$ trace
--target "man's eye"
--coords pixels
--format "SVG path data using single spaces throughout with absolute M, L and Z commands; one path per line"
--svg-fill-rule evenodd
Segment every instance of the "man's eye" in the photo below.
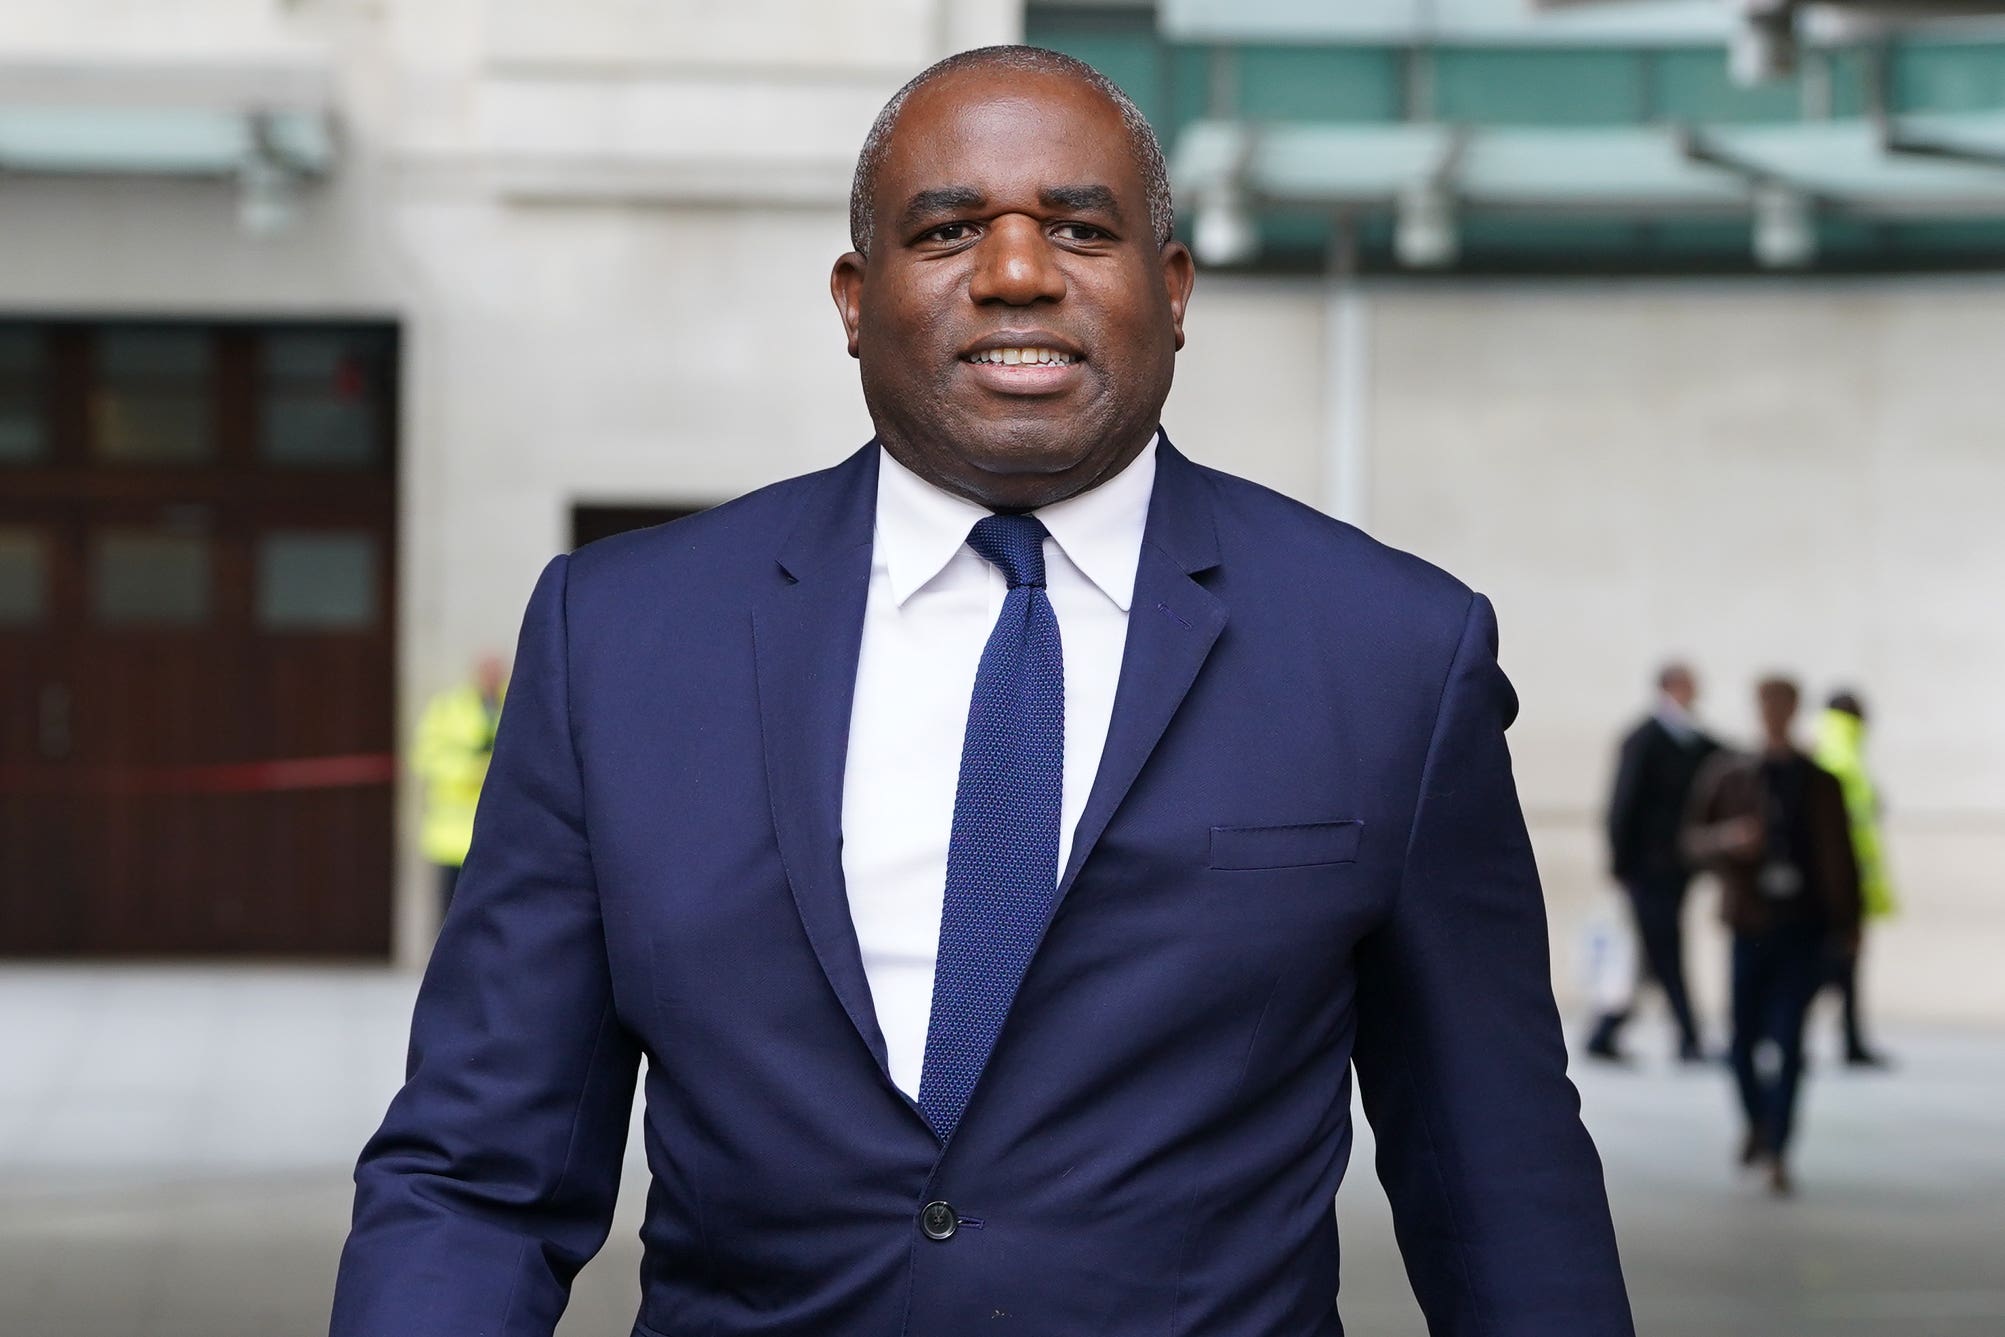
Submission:
M 924 239 L 950 243 L 966 239 L 972 230 L 972 225 L 965 223 L 950 223 L 933 229 L 926 233 Z
M 1092 242 L 1106 239 L 1108 234 L 1096 227 L 1081 223 L 1067 223 L 1059 225 L 1057 231 L 1065 236 L 1065 239 L 1078 242 Z

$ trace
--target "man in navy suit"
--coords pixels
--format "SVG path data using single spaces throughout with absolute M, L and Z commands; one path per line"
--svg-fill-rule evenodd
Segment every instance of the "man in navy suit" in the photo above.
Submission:
M 1491 606 L 1451 577 L 1267 490 L 1189 462 L 1158 431 L 1194 270 L 1172 224 L 1161 149 L 1134 107 L 1090 68 L 1047 52 L 998 47 L 943 61 L 888 104 L 859 161 L 848 253 L 832 285 L 879 437 L 845 462 L 689 519 L 552 561 L 532 596 L 470 858 L 416 1005 L 407 1084 L 364 1153 L 333 1317 L 336 1337 L 524 1337 L 553 1331 L 575 1274 L 606 1237 L 640 1058 L 650 1181 L 636 1336 L 1340 1335 L 1334 1194 L 1349 1157 L 1354 1063 L 1408 1269 L 1432 1332 L 1460 1337 L 1626 1337 L 1633 1332 L 1596 1155 L 1581 1124 L 1550 991 L 1544 909 L 1503 740 L 1516 700 L 1497 666 Z

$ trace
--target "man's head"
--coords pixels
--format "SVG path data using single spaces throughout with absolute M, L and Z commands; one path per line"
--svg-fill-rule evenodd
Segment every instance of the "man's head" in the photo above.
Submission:
M 1800 691 L 1796 683 L 1788 677 L 1776 675 L 1762 678 L 1756 689 L 1757 703 L 1766 740 L 1770 746 L 1778 748 L 1788 745 L 1791 727 L 1800 703 Z
M 476 659 L 474 667 L 474 683 L 482 695 L 491 698 L 498 697 L 506 682 L 507 670 L 506 663 L 499 655 L 489 652 L 481 655 Z
M 1688 665 L 1681 662 L 1674 662 L 1663 666 L 1658 676 L 1658 685 L 1661 692 L 1681 709 L 1689 712 L 1694 706 L 1698 693 L 1696 677 Z
M 1121 471 L 1148 442 L 1169 389 L 1194 270 L 1189 252 L 1170 237 L 1170 199 L 1160 145 L 1134 105 L 1101 75 L 1069 57 L 1029 47 L 992 47 L 952 56 L 919 75 L 886 105 L 859 158 L 851 205 L 852 251 L 836 261 L 831 284 L 874 423 L 887 450 L 922 477 L 997 510 L 1027 510 L 1090 489 Z
M 1842 690 L 1835 693 L 1828 699 L 1827 707 L 1831 710 L 1852 716 L 1863 724 L 1866 719 L 1866 708 L 1859 694 L 1850 690 Z

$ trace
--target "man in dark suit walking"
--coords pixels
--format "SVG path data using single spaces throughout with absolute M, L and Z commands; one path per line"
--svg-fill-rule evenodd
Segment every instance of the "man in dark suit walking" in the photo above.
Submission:
M 1606 820 L 1612 872 L 1627 894 L 1644 966 L 1643 977 L 1660 987 L 1678 1030 L 1680 1058 L 1689 1062 L 1703 1059 L 1703 1045 L 1685 981 L 1682 916 L 1692 870 L 1679 838 L 1696 776 L 1719 745 L 1697 726 L 1692 713 L 1698 694 L 1696 677 L 1687 665 L 1674 663 L 1663 668 L 1658 677 L 1660 696 L 1656 709 L 1627 735 L 1622 744 Z M 1619 1033 L 1633 1010 L 1632 1006 L 1601 1015 L 1586 1050 L 1596 1058 L 1620 1059 Z
M 1496 662 L 1491 605 L 1451 577 L 1271 492 L 1185 460 L 1159 430 L 1194 270 L 1172 227 L 1162 151 L 1132 102 L 1078 61 L 1028 48 L 986 48 L 934 66 L 889 103 L 865 145 L 833 292 L 879 437 L 843 463 L 660 529 L 613 539 L 551 562 L 531 599 L 470 858 L 417 1002 L 407 1083 L 363 1154 L 334 1308 L 335 1337 L 547 1337 L 609 1225 L 639 1061 L 644 1057 L 649 1194 L 636 1337 L 959 1337 L 977 1331 L 1044 1337 L 1340 1337 L 1334 1192 L 1349 1160 L 1354 1062 L 1409 1272 L 1433 1333 L 1454 1337 L 1632 1337 L 1598 1159 L 1579 1119 L 1550 990 L 1544 910 L 1503 737 L 1516 701 Z

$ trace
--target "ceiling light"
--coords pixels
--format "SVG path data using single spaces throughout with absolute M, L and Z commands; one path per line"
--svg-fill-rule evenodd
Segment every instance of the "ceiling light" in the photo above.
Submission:
M 1454 199 L 1446 186 L 1430 181 L 1402 191 L 1397 202 L 1394 239 L 1395 254 L 1401 263 L 1411 268 L 1444 268 L 1452 266 L 1459 257 L 1459 240 Z
M 1772 182 L 1756 185 L 1753 194 L 1753 249 L 1756 260 L 1763 267 L 1772 269 L 1805 268 L 1814 262 L 1817 252 L 1817 234 L 1815 214 L 1810 200 L 1800 192 Z
M 1258 230 L 1242 190 L 1232 184 L 1221 184 L 1213 187 L 1199 197 L 1193 233 L 1193 249 L 1197 258 L 1206 265 L 1225 266 L 1243 263 L 1254 258 L 1259 248 Z

